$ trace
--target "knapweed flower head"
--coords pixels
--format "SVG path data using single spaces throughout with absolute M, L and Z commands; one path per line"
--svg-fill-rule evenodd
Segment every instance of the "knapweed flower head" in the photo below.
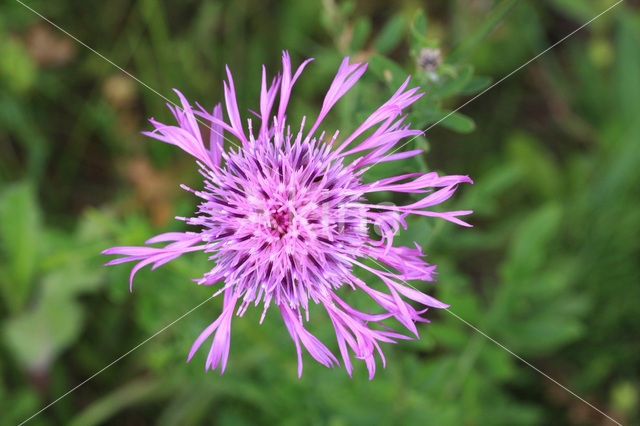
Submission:
M 197 281 L 199 285 L 214 286 L 224 297 L 222 312 L 195 340 L 187 360 L 213 335 L 205 369 L 225 369 L 230 347 L 230 329 L 233 315 L 242 316 L 251 304 L 262 305 L 261 323 L 270 306 L 278 310 L 296 346 L 299 376 L 302 372 L 302 346 L 319 362 L 329 367 L 340 365 L 333 352 L 305 328 L 310 306 L 323 307 L 333 324 L 342 361 L 350 376 L 352 371 L 351 354 L 365 361 L 371 379 L 376 371 L 375 352 L 385 362 L 380 343 L 411 338 L 381 323 L 392 317 L 417 338 L 416 322 L 429 322 L 422 315 L 429 307 L 446 308 L 445 304 L 405 284 L 410 280 L 434 281 L 435 266 L 427 263 L 420 247 L 393 246 L 394 237 L 409 214 L 437 217 L 468 227 L 459 217 L 472 211 L 436 212 L 428 209 L 451 197 L 460 182 L 472 182 L 468 176 L 415 172 L 364 183 L 363 174 L 377 163 L 400 160 L 421 154 L 421 150 L 394 152 L 401 140 L 421 134 L 405 123 L 404 110 L 423 95 L 415 88 L 408 89 L 408 78 L 389 100 L 372 113 L 351 135 L 342 138 L 337 130 L 331 137 L 318 131 L 331 108 L 362 77 L 367 65 L 343 60 L 325 96 L 320 112 L 308 128 L 304 118 L 293 133 L 287 121 L 287 109 L 292 87 L 310 60 L 303 62 L 292 75 L 289 54 L 283 52 L 283 71 L 268 84 L 264 68 L 256 123 L 249 119 L 245 129 L 237 105 L 234 83 L 228 68 L 224 91 L 227 121 L 220 103 L 211 112 L 199 105 L 195 108 L 177 91 L 183 107 L 169 105 L 178 125 L 166 125 L 151 119 L 154 130 L 145 135 L 179 147 L 196 158 L 204 181 L 203 189 L 191 191 L 202 200 L 194 216 L 181 219 L 194 227 L 194 231 L 165 233 L 149 239 L 145 244 L 168 243 L 165 247 L 114 247 L 102 253 L 123 255 L 107 264 L 137 261 L 130 274 L 130 286 L 136 272 L 146 265 L 160 266 L 188 252 L 204 251 L 214 266 Z M 418 201 L 398 206 L 368 202 L 367 195 L 383 191 L 421 194 Z M 348 288 L 366 293 L 378 307 L 365 313 L 343 301 Z M 376 283 L 366 283 L 355 274 L 358 268 L 377 276 Z M 210 128 L 207 144 L 197 122 L 205 122 Z M 425 306 L 418 311 L 409 300 Z M 224 149 L 224 140 L 229 140 L 233 146 Z

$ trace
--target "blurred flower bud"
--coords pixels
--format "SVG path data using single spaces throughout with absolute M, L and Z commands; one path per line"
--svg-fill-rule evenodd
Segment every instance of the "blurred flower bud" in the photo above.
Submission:
M 418 66 L 426 72 L 430 73 L 435 71 L 442 60 L 440 48 L 430 48 L 426 47 L 421 50 L 417 59 Z

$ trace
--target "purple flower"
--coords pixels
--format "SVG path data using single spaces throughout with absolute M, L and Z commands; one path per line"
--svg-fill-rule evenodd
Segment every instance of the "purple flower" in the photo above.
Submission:
M 194 216 L 181 219 L 198 229 L 192 232 L 170 232 L 151 238 L 146 244 L 169 242 L 165 247 L 114 247 L 102 253 L 123 255 L 107 264 L 137 261 L 130 274 L 130 287 L 137 271 L 147 265 L 160 266 L 188 252 L 204 251 L 214 263 L 214 267 L 196 282 L 205 286 L 225 282 L 216 293 L 224 293 L 223 313 L 195 340 L 188 357 L 189 361 L 204 341 L 214 334 L 205 369 L 225 369 L 230 345 L 230 329 L 233 313 L 241 317 L 250 305 L 262 303 L 262 321 L 270 305 L 276 305 L 295 344 L 298 360 L 298 375 L 302 374 L 302 346 L 319 362 L 328 367 L 340 364 L 333 353 L 304 327 L 303 316 L 308 321 L 309 301 L 324 308 L 334 326 L 339 350 L 348 374 L 352 373 L 351 354 L 365 361 L 371 379 L 375 372 L 375 351 L 385 363 L 380 343 L 412 338 L 381 324 L 384 319 L 394 318 L 415 336 L 419 337 L 415 322 L 429 322 L 421 316 L 428 308 L 418 311 L 405 298 L 432 308 L 447 308 L 445 304 L 406 285 L 407 280 L 434 281 L 435 265 L 426 264 L 421 247 L 393 247 L 393 239 L 400 226 L 406 229 L 405 217 L 410 214 L 439 217 L 464 226 L 471 226 L 457 218 L 472 211 L 435 212 L 427 209 L 450 198 L 460 182 L 473 182 L 467 175 L 440 176 L 436 173 L 409 173 L 368 183 L 363 183 L 362 174 L 378 163 L 418 156 L 422 150 L 392 152 L 401 139 L 422 134 L 406 123 L 402 111 L 423 95 L 416 88 L 408 89 L 409 79 L 347 138 L 340 138 L 337 131 L 330 137 L 317 131 L 331 108 L 363 75 L 367 65 L 344 59 L 325 97 L 319 115 L 307 131 L 304 118 L 297 133 L 292 133 L 286 122 L 286 111 L 293 84 L 310 60 L 303 62 L 293 74 L 288 53 L 283 52 L 283 73 L 274 78 L 268 87 L 264 66 L 257 124 L 254 128 L 250 119 L 246 131 L 238 110 L 233 80 L 227 67 L 228 82 L 223 83 L 228 122 L 224 120 L 221 103 L 210 112 L 197 105 L 195 110 L 177 89 L 183 109 L 169 105 L 178 125 L 166 125 L 151 119 L 154 130 L 144 134 L 161 141 L 176 145 L 197 159 L 204 182 L 204 189 L 197 191 L 184 187 L 203 200 Z M 419 201 L 399 206 L 374 204 L 367 201 L 367 193 L 386 191 L 425 194 Z M 337 293 L 343 285 L 364 292 L 380 306 L 375 313 L 360 311 L 346 303 Z M 358 268 L 374 274 L 388 292 L 371 287 L 353 273 Z M 197 119 L 210 123 L 209 143 L 205 144 Z M 222 140 L 230 134 L 236 146 L 224 149 Z M 276 112 L 272 112 L 278 93 L 279 101 Z

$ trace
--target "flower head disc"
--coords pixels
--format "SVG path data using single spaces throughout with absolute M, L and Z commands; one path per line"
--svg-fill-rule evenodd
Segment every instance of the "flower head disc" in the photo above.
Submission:
M 169 105 L 178 125 L 166 125 L 150 119 L 156 130 L 144 134 L 161 141 L 176 145 L 197 159 L 204 182 L 203 190 L 190 190 L 203 200 L 192 218 L 180 218 L 197 228 L 197 232 L 165 233 L 148 240 L 146 244 L 169 242 L 165 247 L 114 247 L 102 253 L 123 255 L 107 264 L 137 261 L 130 275 L 130 286 L 136 271 L 147 265 L 159 266 L 191 251 L 205 251 L 215 265 L 197 281 L 205 286 L 225 282 L 217 291 L 225 293 L 222 313 L 194 342 L 189 355 L 189 361 L 202 343 L 214 334 L 205 369 L 225 369 L 230 345 L 230 327 L 233 313 L 241 317 L 250 304 L 263 304 L 262 320 L 270 305 L 276 305 L 295 344 L 298 357 L 298 373 L 302 374 L 302 345 L 319 362 L 327 366 L 338 365 L 338 360 L 328 348 L 304 328 L 303 311 L 308 318 L 309 301 L 324 307 L 334 326 L 339 350 L 348 374 L 352 372 L 350 353 L 365 361 L 371 379 L 375 372 L 374 351 L 385 361 L 379 343 L 410 338 L 380 324 L 386 318 L 394 318 L 418 338 L 415 322 L 428 322 L 406 299 L 431 307 L 444 308 L 448 306 L 404 283 L 409 280 L 434 281 L 435 265 L 426 264 L 421 247 L 393 247 L 393 239 L 408 214 L 439 217 L 464 226 L 470 226 L 458 218 L 472 211 L 435 212 L 427 209 L 451 197 L 460 182 L 472 182 L 469 177 L 460 175 L 440 176 L 436 173 L 411 173 L 364 184 L 360 176 L 369 168 L 380 162 L 392 161 L 419 155 L 421 150 L 395 152 L 394 148 L 402 139 L 423 133 L 409 128 L 401 112 L 421 96 L 417 88 L 407 89 L 409 79 L 352 134 L 339 142 L 338 131 L 330 137 L 315 133 L 333 105 L 352 87 L 365 71 L 366 64 L 351 64 L 345 57 L 325 97 L 318 117 L 306 132 L 304 120 L 295 134 L 286 123 L 286 111 L 293 84 L 310 60 L 305 61 L 293 74 L 288 53 L 283 53 L 283 73 L 268 86 L 264 67 L 258 117 L 261 125 L 253 129 L 251 119 L 245 132 L 238 110 L 233 81 L 229 70 L 224 92 L 228 121 L 224 120 L 220 103 L 210 112 L 199 106 L 195 110 L 179 92 L 182 108 Z M 384 311 L 375 315 L 351 307 L 335 293 L 343 285 L 365 292 Z M 367 203 L 367 193 L 386 191 L 425 194 L 420 200 L 402 207 Z M 353 274 L 356 267 L 377 275 L 388 292 L 376 290 Z M 210 125 L 208 147 L 198 126 L 199 119 Z M 222 144 L 228 134 L 235 146 L 225 151 Z M 380 269 L 369 266 L 361 259 L 371 259 Z M 279 94 L 279 103 L 275 114 L 270 113 Z M 371 237 L 374 225 L 380 237 Z

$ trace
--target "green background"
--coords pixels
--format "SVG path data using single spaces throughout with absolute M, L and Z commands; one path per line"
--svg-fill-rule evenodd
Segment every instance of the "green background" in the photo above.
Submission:
M 451 311 L 430 312 L 431 324 L 420 325 L 421 340 L 383 346 L 388 363 L 371 382 L 359 360 L 352 380 L 343 369 L 327 370 L 306 355 L 303 377 L 298 381 L 294 346 L 275 310 L 258 326 L 259 308 L 233 320 L 230 361 L 225 375 L 204 371 L 205 349 L 189 364 L 184 363 L 192 341 L 219 314 L 221 300 L 211 300 L 31 420 L 31 424 L 224 424 L 412 424 L 461 425 L 610 424 L 609 420 L 458 319 L 458 315 L 622 423 L 638 424 L 640 345 L 640 80 L 640 12 L 635 1 L 626 1 L 439 124 L 408 146 L 425 148 L 423 157 L 373 167 L 369 179 L 418 170 L 470 175 L 477 183 L 463 186 L 443 209 L 473 209 L 471 230 L 431 218 L 410 218 L 408 231 L 399 233 L 398 243 L 418 242 L 439 267 L 439 282 L 413 284 L 451 305 Z M 205 256 L 194 254 L 136 276 L 133 295 L 128 290 L 129 265 L 104 268 L 100 250 L 116 245 L 138 245 L 156 233 L 185 229 L 173 216 L 190 216 L 197 201 L 178 184 L 200 185 L 193 159 L 173 147 L 143 137 L 139 132 L 151 129 L 145 118 L 172 120 L 162 98 L 45 22 L 14 0 L 6 0 L 0 7 L 0 424 L 20 423 L 209 297 L 212 291 L 191 282 L 209 268 Z M 428 94 L 411 108 L 413 126 L 425 129 L 614 3 L 602 0 L 496 1 L 248 1 L 27 1 L 26 3 L 174 102 L 174 88 L 208 108 L 221 99 L 224 64 L 229 64 L 235 79 L 241 111 L 257 108 L 261 63 L 273 74 L 280 68 L 280 51 L 288 48 L 295 64 L 316 57 L 296 85 L 290 108 L 292 122 L 315 114 L 343 55 L 370 62 L 368 73 L 337 105 L 324 127 L 346 134 L 389 97 L 408 73 Z M 330 321 L 312 309 L 310 328 L 335 350 Z M 416 62 L 423 48 L 441 49 L 441 62 L 428 70 Z M 407 198 L 384 192 L 374 200 L 401 203 Z

